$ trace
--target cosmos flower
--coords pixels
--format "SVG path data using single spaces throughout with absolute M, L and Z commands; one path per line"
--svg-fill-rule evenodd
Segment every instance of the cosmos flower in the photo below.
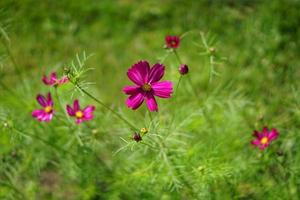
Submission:
M 150 68 L 148 61 L 139 61 L 130 68 L 127 73 L 128 78 L 136 85 L 134 86 L 126 86 L 122 89 L 124 93 L 129 96 L 126 101 L 128 107 L 134 110 L 140 107 L 145 100 L 148 108 L 151 112 L 158 111 L 158 108 L 156 100 L 154 96 L 162 98 L 170 98 L 173 91 L 173 87 L 172 82 L 168 81 L 160 81 L 164 74 L 165 70 L 164 65 L 157 63 L 152 67 Z
M 275 129 L 273 129 L 270 131 L 269 132 L 267 127 L 264 127 L 262 133 L 258 132 L 259 131 L 254 131 L 253 136 L 257 138 L 251 141 L 252 145 L 259 147 L 262 150 L 269 146 L 270 143 L 277 138 L 279 134 L 277 130 Z
M 93 106 L 88 106 L 83 109 L 80 109 L 79 103 L 80 102 L 76 99 L 73 104 L 73 109 L 71 106 L 67 105 L 66 108 L 69 115 L 76 118 L 76 123 L 79 124 L 85 121 L 89 121 L 89 120 L 93 119 L 93 112 L 95 109 L 95 107 Z
M 189 69 L 187 65 L 185 64 L 181 64 L 179 68 L 180 69 L 178 69 L 180 74 L 183 75 L 187 74 L 189 71 Z
M 37 109 L 32 112 L 32 116 L 39 120 L 40 121 L 50 121 L 52 118 L 54 114 L 53 103 L 50 92 L 49 94 L 48 92 L 47 98 L 39 94 L 36 99 L 37 99 L 38 103 L 44 108 L 42 109 Z
M 45 85 L 51 86 L 55 85 L 53 86 L 58 86 L 68 82 L 69 80 L 67 76 L 63 76 L 61 79 L 57 79 L 57 76 L 55 72 L 52 72 L 49 77 L 49 79 L 45 74 L 42 78 L 42 82 L 43 81 Z
M 175 49 L 179 47 L 180 43 L 180 38 L 177 36 L 173 36 L 169 35 L 165 37 L 166 46 L 169 48 L 171 48 Z

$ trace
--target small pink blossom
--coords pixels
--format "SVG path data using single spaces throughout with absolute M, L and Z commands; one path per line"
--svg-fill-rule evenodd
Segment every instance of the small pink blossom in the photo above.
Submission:
M 39 120 L 40 121 L 50 121 L 53 117 L 54 114 L 53 103 L 50 92 L 47 96 L 46 98 L 43 96 L 39 94 L 36 99 L 37 99 L 38 103 L 44 108 L 42 109 L 37 109 L 32 112 L 32 116 Z
M 68 82 L 69 80 L 67 76 L 63 76 L 61 79 L 57 79 L 57 76 L 55 72 L 52 72 L 49 77 L 49 79 L 45 74 L 42 78 L 42 82 L 43 81 L 45 85 L 52 86 L 58 86 Z
M 175 49 L 179 47 L 180 43 L 180 38 L 177 36 L 173 36 L 169 35 L 165 37 L 166 46 L 169 48 L 171 48 Z
M 95 109 L 95 107 L 93 106 L 88 106 L 83 109 L 80 109 L 79 103 L 80 102 L 76 99 L 73 104 L 73 109 L 71 106 L 67 105 L 66 108 L 69 115 L 76 118 L 76 123 L 79 124 L 85 121 L 88 121 L 93 119 L 93 112 Z
M 147 107 L 151 111 L 158 111 L 158 108 L 155 96 L 162 98 L 170 98 L 173 91 L 173 87 L 172 82 L 168 81 L 163 81 L 159 82 L 163 76 L 165 71 L 164 65 L 157 63 L 150 68 L 148 61 L 139 61 L 130 68 L 127 73 L 128 78 L 136 85 L 132 86 L 126 86 L 122 89 L 124 93 L 129 96 L 126 101 L 128 107 L 134 110 L 140 107 L 145 99 Z
M 253 134 L 254 138 L 255 137 L 257 138 L 253 140 L 252 139 L 251 144 L 258 147 L 262 150 L 263 150 L 267 147 L 268 147 L 271 142 L 277 138 L 279 134 L 277 130 L 273 128 L 269 132 L 267 127 L 264 127 L 262 133 L 259 132 L 255 130 Z

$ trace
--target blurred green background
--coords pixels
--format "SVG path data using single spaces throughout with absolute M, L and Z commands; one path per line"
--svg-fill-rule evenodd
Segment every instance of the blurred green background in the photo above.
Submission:
M 188 0 L 136 1 L 132 0 L 70 1 L 1 0 L 0 5 L 1 45 L 0 50 L 0 117 L 1 121 L 0 148 L 0 198 L 7 199 L 168 199 L 300 199 L 300 158 L 299 137 L 300 114 L 299 110 L 300 46 L 300 0 L 281 1 L 235 0 L 198 1 Z M 83 52 L 92 55 L 85 64 L 95 69 L 86 73 L 85 81 L 93 83 L 87 90 L 123 114 L 139 127 L 147 127 L 160 137 L 149 135 L 144 142 L 163 140 L 167 146 L 154 151 L 146 145 L 130 143 L 130 147 L 114 155 L 117 150 L 125 145 L 120 137 L 127 139 L 132 133 L 124 124 L 98 105 L 94 120 L 80 126 L 70 125 L 55 118 L 49 123 L 38 123 L 29 113 L 38 106 L 35 100 L 36 93 L 55 92 L 41 83 L 41 76 L 55 71 L 63 75 L 63 68 L 68 67 L 77 54 L 81 56 Z M 177 83 L 179 75 L 177 71 L 178 64 L 174 55 L 168 55 L 163 47 L 166 34 L 185 35 L 178 51 L 181 58 L 190 68 L 190 76 L 194 88 L 199 94 L 196 98 L 187 78 L 183 79 L 174 101 L 159 100 L 160 113 L 154 115 L 154 122 L 150 123 L 145 107 L 134 112 L 126 108 L 124 101 L 126 97 L 121 91 L 122 87 L 129 84 L 126 74 L 127 69 L 138 60 L 147 59 L 153 64 L 166 55 L 166 78 Z M 261 130 L 264 125 L 277 128 L 281 135 L 264 153 L 250 146 L 253 129 Z M 78 97 L 84 105 L 96 103 L 79 93 L 74 93 L 71 84 L 58 88 L 63 105 Z M 199 32 L 204 34 L 210 46 L 216 49 L 215 70 L 220 74 L 209 81 L 211 67 L 209 55 L 201 55 L 204 50 Z M 59 117 L 64 117 L 63 111 L 57 108 Z M 169 124 L 174 115 L 174 123 Z M 77 142 L 79 136 L 83 143 Z

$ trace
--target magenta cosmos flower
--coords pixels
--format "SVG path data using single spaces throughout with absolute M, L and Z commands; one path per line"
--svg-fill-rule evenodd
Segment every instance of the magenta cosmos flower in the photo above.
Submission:
M 49 77 L 49 79 L 45 74 L 42 78 L 42 82 L 43 81 L 45 85 L 51 86 L 55 85 L 53 86 L 58 86 L 68 82 L 69 80 L 67 76 L 63 76 L 61 79 L 57 79 L 57 76 L 55 72 L 52 72 Z
M 47 98 L 39 94 L 36 99 L 37 99 L 38 103 L 44 108 L 42 109 L 37 109 L 32 112 L 32 116 L 39 120 L 40 121 L 50 121 L 52 118 L 54 114 L 53 103 L 50 92 L 49 94 L 48 92 Z
M 164 65 L 157 63 L 151 69 L 147 61 L 139 61 L 130 68 L 127 73 L 128 78 L 137 85 L 133 86 L 126 86 L 123 88 L 123 92 L 128 95 L 131 95 L 127 98 L 126 103 L 128 107 L 134 110 L 138 108 L 145 100 L 148 108 L 151 111 L 158 111 L 158 108 L 156 100 L 154 96 L 162 98 L 170 98 L 173 90 L 172 82 L 168 81 L 163 81 L 159 82 L 163 76 L 165 71 Z
M 177 36 L 173 36 L 169 35 L 165 37 L 166 46 L 169 48 L 173 48 L 175 49 L 179 47 L 180 42 L 180 38 Z
M 257 138 L 255 139 L 251 142 L 252 144 L 253 145 L 258 147 L 262 150 L 269 146 L 270 142 L 274 140 L 278 137 L 279 134 L 277 130 L 275 129 L 273 129 L 270 131 L 269 132 L 267 127 L 264 127 L 262 133 L 258 132 L 259 131 L 254 131 L 253 136 Z
M 95 109 L 95 107 L 93 106 L 88 106 L 83 109 L 80 109 L 79 103 L 80 102 L 76 99 L 73 104 L 73 109 L 71 106 L 67 105 L 66 108 L 69 115 L 73 117 L 76 117 L 76 123 L 79 124 L 85 121 L 89 121 L 89 120 L 93 119 L 93 112 Z

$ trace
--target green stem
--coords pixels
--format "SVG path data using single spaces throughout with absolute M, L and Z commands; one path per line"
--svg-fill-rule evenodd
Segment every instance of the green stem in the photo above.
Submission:
M 173 98 L 176 96 L 180 83 L 182 79 L 182 76 L 184 75 L 180 75 L 180 77 L 177 83 L 175 92 L 174 93 Z
M 127 124 L 133 131 L 137 131 L 138 129 L 130 122 L 117 112 L 116 111 L 112 109 L 101 101 L 99 100 L 95 97 L 80 86 L 77 84 L 72 82 L 77 88 L 85 94 L 96 102 L 103 107 L 114 114 L 117 117 Z
M 182 65 L 182 62 L 179 56 L 179 55 L 175 49 L 173 51 L 180 65 L 181 63 Z

